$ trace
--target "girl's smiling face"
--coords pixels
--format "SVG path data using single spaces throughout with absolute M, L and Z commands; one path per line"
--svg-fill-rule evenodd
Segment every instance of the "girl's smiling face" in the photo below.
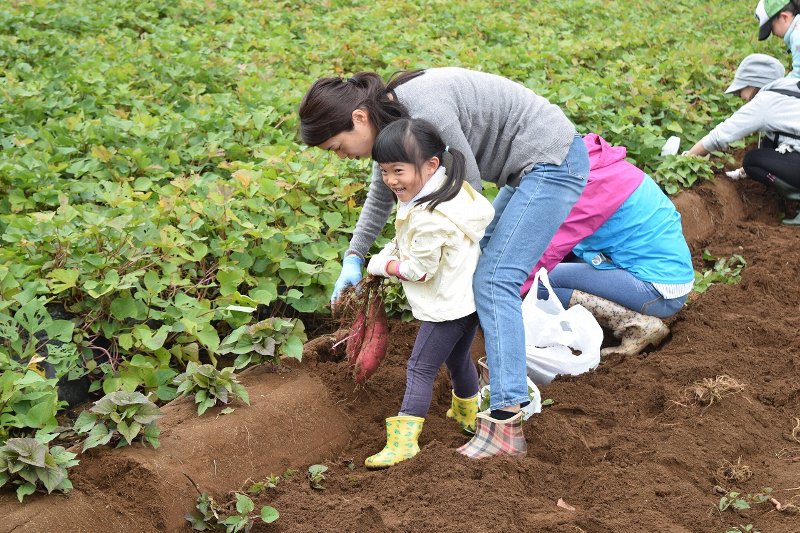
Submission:
M 421 190 L 435 172 L 439 165 L 438 157 L 434 157 L 424 163 L 420 170 L 413 163 L 394 162 L 380 163 L 379 166 L 383 181 L 392 191 L 397 197 L 400 202 L 408 202 L 414 198 Z

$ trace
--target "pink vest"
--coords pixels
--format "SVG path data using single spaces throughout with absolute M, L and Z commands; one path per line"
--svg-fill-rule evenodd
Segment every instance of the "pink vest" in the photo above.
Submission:
M 580 241 L 591 234 L 613 215 L 616 211 L 639 186 L 644 178 L 644 171 L 625 161 L 626 148 L 621 146 L 612 146 L 596 133 L 589 133 L 583 139 L 589 153 L 590 171 L 585 189 L 563 223 L 556 232 L 547 248 L 521 288 L 521 294 L 525 295 L 531 287 L 535 273 L 543 266 L 549 271 L 563 259 L 573 248 Z

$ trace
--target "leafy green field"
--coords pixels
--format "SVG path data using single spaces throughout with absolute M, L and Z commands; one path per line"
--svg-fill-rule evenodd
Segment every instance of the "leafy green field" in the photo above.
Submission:
M 367 162 L 341 161 L 298 144 L 296 108 L 305 90 L 316 77 L 374 70 L 386 75 L 407 68 L 457 65 L 506 75 L 563 106 L 582 132 L 596 131 L 614 143 L 628 145 L 631 158 L 655 175 L 670 193 L 694 181 L 694 171 L 709 171 L 709 163 L 660 159 L 662 142 L 672 134 L 683 136 L 685 149 L 740 103 L 722 94 L 740 59 L 756 50 L 784 57 L 776 39 L 759 44 L 750 4 L 739 2 L 560 1 L 556 2 L 276 2 L 249 0 L 8 0 L 0 6 L 0 217 L 0 440 L 55 426 L 57 379 L 92 374 L 93 389 L 142 391 L 164 401 L 177 394 L 173 378 L 191 362 L 216 364 L 218 356 L 239 356 L 234 366 L 301 355 L 304 313 L 323 312 L 366 189 Z M 36 372 L 47 357 L 47 376 Z

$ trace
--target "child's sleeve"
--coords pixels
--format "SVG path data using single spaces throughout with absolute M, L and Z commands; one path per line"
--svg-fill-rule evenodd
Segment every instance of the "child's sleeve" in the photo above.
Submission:
M 376 255 L 384 257 L 389 256 L 395 256 L 395 259 L 400 259 L 397 257 L 396 250 L 397 250 L 396 239 L 392 239 L 392 240 L 388 242 L 380 252 Z
M 442 255 L 442 248 L 453 233 L 454 225 L 446 217 L 434 212 L 422 211 L 415 214 L 414 228 L 408 258 L 400 262 L 398 269 L 401 276 L 408 281 L 422 282 L 431 280 L 438 270 Z

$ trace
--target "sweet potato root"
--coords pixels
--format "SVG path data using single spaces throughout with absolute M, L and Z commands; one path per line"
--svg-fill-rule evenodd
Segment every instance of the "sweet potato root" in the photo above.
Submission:
M 388 344 L 388 322 L 384 306 L 382 281 L 380 277 L 368 276 L 355 288 L 349 288 L 343 293 L 336 310 L 342 317 L 342 326 L 347 328 L 348 334 L 346 338 L 346 357 L 348 362 L 354 366 L 354 376 L 357 383 L 362 384 L 372 375 L 385 357 Z
M 366 314 L 361 311 L 355 318 L 349 330 L 346 345 L 346 358 L 349 363 L 355 365 L 362 345 L 363 345 L 366 331 Z
M 376 370 L 386 355 L 388 344 L 389 328 L 382 295 L 376 291 L 370 303 L 365 339 L 355 363 L 355 381 L 359 384 L 363 384 Z

